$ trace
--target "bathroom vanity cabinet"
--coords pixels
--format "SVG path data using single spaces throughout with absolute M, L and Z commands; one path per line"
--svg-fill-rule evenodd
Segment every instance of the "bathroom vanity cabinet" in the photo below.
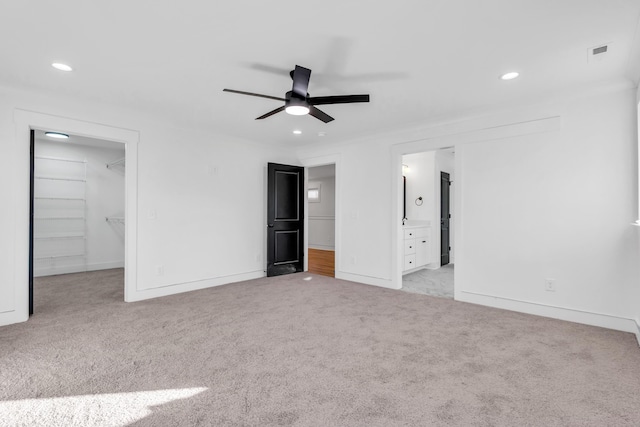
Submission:
M 416 270 L 425 266 L 431 262 L 431 227 L 427 226 L 403 226 L 404 240 L 404 259 L 403 274 Z

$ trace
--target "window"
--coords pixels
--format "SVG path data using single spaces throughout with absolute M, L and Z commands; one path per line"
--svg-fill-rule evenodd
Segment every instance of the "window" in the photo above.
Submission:
M 315 184 L 313 184 L 309 183 L 308 194 L 308 201 L 310 202 L 319 203 L 320 201 L 320 188 L 321 188 L 319 183 Z

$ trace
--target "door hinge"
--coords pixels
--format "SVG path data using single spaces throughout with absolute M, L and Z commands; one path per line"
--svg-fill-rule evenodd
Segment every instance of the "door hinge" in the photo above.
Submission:
M 451 218 L 451 214 L 449 214 L 448 217 Z
M 451 247 L 449 245 L 448 250 L 451 251 Z

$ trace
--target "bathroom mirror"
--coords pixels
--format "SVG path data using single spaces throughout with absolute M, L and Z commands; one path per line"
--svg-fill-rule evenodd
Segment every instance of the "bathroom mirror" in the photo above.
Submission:
M 406 176 L 403 176 L 403 209 L 402 222 L 404 226 L 404 222 L 407 218 L 406 217 Z

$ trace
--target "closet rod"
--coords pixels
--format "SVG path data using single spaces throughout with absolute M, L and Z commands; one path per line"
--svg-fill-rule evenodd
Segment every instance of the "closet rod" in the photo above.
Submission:
M 110 168 L 117 165 L 124 164 L 126 159 L 124 156 L 123 158 L 116 160 L 112 162 L 106 164 L 106 167 L 109 168 Z

